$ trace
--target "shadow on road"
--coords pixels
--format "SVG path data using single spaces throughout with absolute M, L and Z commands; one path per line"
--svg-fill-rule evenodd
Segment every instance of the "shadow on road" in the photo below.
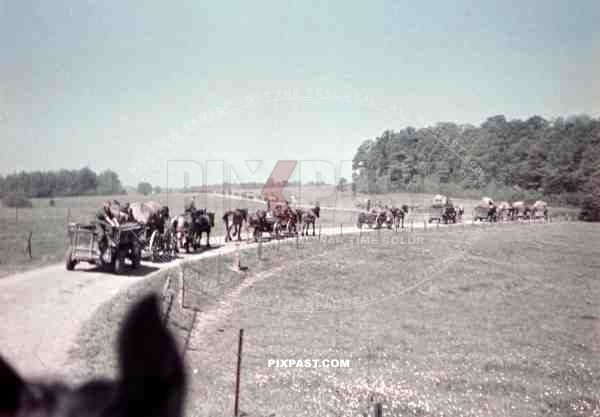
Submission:
M 139 277 L 148 275 L 160 269 L 158 267 L 141 264 L 137 269 L 133 269 L 129 263 L 123 268 L 123 272 L 118 276 L 129 277 Z M 84 272 L 89 273 L 103 273 L 107 274 L 118 275 L 111 271 L 110 267 L 96 266 L 92 266 L 89 268 L 76 268 L 76 271 Z

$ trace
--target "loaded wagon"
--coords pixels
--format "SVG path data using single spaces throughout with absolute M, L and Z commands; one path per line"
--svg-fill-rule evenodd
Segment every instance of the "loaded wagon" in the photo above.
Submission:
M 177 250 L 177 245 L 174 232 L 168 227 L 169 217 L 169 210 L 167 206 L 162 206 L 160 203 L 153 201 L 138 203 L 132 203 L 130 209 L 130 215 L 132 220 L 140 224 L 143 229 L 143 233 L 141 237 L 142 245 L 146 250 L 150 252 L 152 261 L 166 258 L 171 259 L 175 257 Z
M 484 221 L 497 222 L 497 212 L 495 209 L 491 214 L 490 212 L 491 208 L 489 204 L 481 203 L 474 207 L 473 212 L 473 221 Z
M 440 195 L 436 195 L 433 199 L 433 201 L 430 209 L 428 222 L 431 223 L 435 220 L 439 223 L 442 222 L 445 224 L 450 223 L 456 223 L 457 219 L 457 213 L 455 209 L 451 200 L 445 196 Z
M 476 205 L 473 210 L 473 221 L 483 221 L 488 219 L 489 209 L 489 207 L 485 205 L 482 204 Z
M 358 216 L 357 227 L 361 230 L 363 225 L 367 225 L 369 228 L 373 228 L 377 223 L 378 213 L 377 213 L 370 211 L 363 211 L 358 214 Z
M 255 240 L 262 238 L 262 233 L 266 231 L 270 235 L 275 237 L 275 239 L 279 239 L 282 231 L 282 225 L 279 220 L 271 211 L 267 211 L 266 215 L 262 223 L 262 228 L 258 229 L 260 233 L 260 236 L 257 235 L 257 230 L 255 227 Z
M 432 206 L 430 210 L 430 214 L 428 222 L 431 223 L 436 219 L 438 223 L 443 222 L 444 224 L 453 223 L 457 223 L 457 212 L 455 208 L 451 206 Z
M 140 265 L 142 244 L 140 239 L 143 232 L 142 226 L 137 223 L 127 223 L 114 228 L 103 238 L 100 225 L 95 221 L 87 224 L 73 223 L 68 224 L 69 246 L 66 256 L 65 263 L 67 270 L 73 270 L 78 262 L 84 262 L 110 268 L 113 272 L 118 274 L 122 272 L 125 265 L 125 260 L 129 259 L 134 270 Z

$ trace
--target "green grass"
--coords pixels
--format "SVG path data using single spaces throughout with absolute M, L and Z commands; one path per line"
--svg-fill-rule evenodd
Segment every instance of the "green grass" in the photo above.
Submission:
M 242 275 L 227 268 L 232 260 L 228 257 L 196 263 L 197 281 L 204 277 L 224 285 L 243 288 L 237 299 L 244 303 L 219 304 L 224 299 L 197 282 L 186 284 L 186 302 L 200 308 L 211 320 L 197 324 L 203 329 L 187 357 L 193 373 L 188 415 L 202 416 L 231 414 L 237 331 L 241 326 L 245 331 L 240 408 L 255 414 L 340 416 L 361 414 L 369 394 L 376 393 L 385 403 L 384 415 L 421 416 L 527 416 L 531 415 L 586 416 L 600 412 L 600 364 L 596 359 L 600 348 L 598 302 L 600 295 L 600 247 L 594 243 L 600 238 L 598 225 L 573 224 L 513 225 L 488 229 L 467 252 L 430 280 L 406 292 L 389 298 L 392 287 L 405 289 L 422 281 L 416 274 L 448 256 L 457 242 L 464 242 L 476 228 L 451 233 L 431 232 L 424 234 L 424 246 L 376 245 L 307 245 L 300 251 L 293 246 L 263 247 L 262 264 L 254 251 L 242 255 L 248 270 Z M 249 300 L 281 300 L 281 305 L 325 305 L 328 300 L 377 300 L 351 309 L 305 313 L 268 307 L 274 304 Z M 267 359 L 350 359 L 351 368 L 267 368 Z M 231 310 L 226 314 L 216 314 L 227 307 Z

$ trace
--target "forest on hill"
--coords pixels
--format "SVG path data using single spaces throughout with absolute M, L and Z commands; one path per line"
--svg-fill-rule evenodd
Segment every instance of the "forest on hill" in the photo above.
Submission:
M 380 193 L 407 190 L 411 192 L 441 192 L 457 196 L 474 197 L 484 195 L 506 200 L 543 198 L 553 204 L 581 206 L 594 195 L 599 194 L 600 174 L 600 119 L 583 115 L 547 120 L 536 115 L 526 120 L 507 120 L 502 114 L 488 118 L 480 126 L 439 123 L 435 126 L 419 129 L 408 127 L 396 132 L 387 130 L 379 137 L 366 140 L 359 146 L 353 161 L 353 188 L 358 192 Z

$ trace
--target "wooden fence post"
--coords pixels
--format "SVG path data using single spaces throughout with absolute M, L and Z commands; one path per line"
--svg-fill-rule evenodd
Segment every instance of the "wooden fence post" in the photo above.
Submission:
M 342 223 L 340 223 L 340 236 L 343 236 Z
M 29 234 L 27 239 L 27 243 L 26 250 L 28 254 L 30 259 L 32 259 L 32 247 L 31 243 L 32 237 L 32 231 L 29 231 Z
M 184 359 L 186 354 L 188 350 L 191 337 L 191 335 L 195 326 L 196 321 L 197 317 L 197 310 L 194 309 L 193 312 L 192 322 L 188 333 L 184 342 L 183 350 L 182 355 Z
M 234 416 L 237 417 L 239 416 L 239 395 L 240 381 L 241 367 L 242 355 L 243 333 L 243 329 L 240 329 L 239 333 L 238 350 L 237 366 L 236 375 L 235 397 L 234 410 Z
M 411 219 L 411 223 L 410 227 L 411 229 L 411 233 L 415 232 L 414 231 L 414 221 L 415 220 Z
M 179 295 L 180 299 L 179 304 L 181 309 L 183 309 L 185 308 L 184 299 L 185 292 L 184 291 L 184 279 L 183 274 L 184 273 L 180 274 L 179 287 Z
M 258 244 L 257 251 L 258 259 L 261 260 L 262 260 L 262 239 L 259 239 Z
M 233 270 L 238 271 L 242 270 L 241 269 L 240 249 L 240 245 L 238 243 L 234 243 L 235 247 L 234 259 Z
M 171 276 L 168 276 L 164 285 L 162 293 L 162 301 L 164 302 L 165 298 L 169 297 L 169 300 L 163 316 L 163 324 L 166 326 L 168 322 L 170 313 L 172 307 L 173 299 L 173 295 L 170 289 L 171 280 Z
M 373 417 L 383 417 L 383 408 L 381 403 L 379 402 L 377 402 L 373 404 L 373 410 L 372 408 Z
M 375 402 L 373 398 L 373 396 L 372 395 L 369 399 L 369 400 L 366 413 L 363 412 L 363 417 L 383 417 L 383 410 L 382 403 L 380 402 Z

